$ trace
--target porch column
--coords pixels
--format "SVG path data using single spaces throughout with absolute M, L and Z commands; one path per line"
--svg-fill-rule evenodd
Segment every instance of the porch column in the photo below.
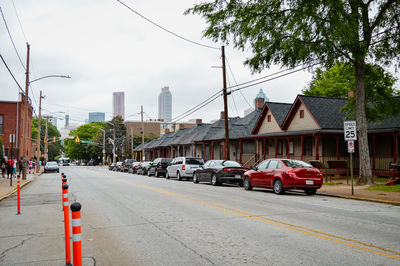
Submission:
M 196 143 L 192 145 L 195 147 L 193 148 L 194 152 L 194 155 L 192 156 L 197 157 L 196 152 Z
M 376 146 L 375 146 L 376 144 L 376 139 L 375 141 L 376 136 L 374 135 L 372 136 L 373 140 L 373 170 L 376 170 L 376 148 L 375 150 Z
M 315 144 L 316 148 L 315 146 L 316 149 L 315 160 L 319 160 L 319 136 L 317 135 L 315 135 Z
M 339 150 L 339 136 L 340 135 L 336 136 L 336 157 L 338 161 L 340 159 Z
M 398 135 L 393 135 L 394 139 L 394 161 L 397 161 L 398 159 Z
M 212 140 L 210 143 L 210 159 L 213 160 L 214 158 L 214 143 Z
M 257 162 L 258 158 L 257 159 L 258 155 L 257 157 L 258 154 L 257 149 L 258 151 L 257 139 L 254 139 L 254 145 L 255 149 L 254 154 L 255 162 Z
M 205 159 L 205 144 L 203 141 L 203 149 L 202 154 L 203 156 L 202 155 L 204 161 Z
M 265 146 L 266 142 L 264 137 L 262 140 L 262 153 L 263 159 L 266 159 L 265 155 L 266 153 L 266 147 Z
M 286 141 L 286 155 L 287 159 L 289 155 L 289 145 L 290 139 L 289 141 L 289 136 L 287 136 Z
M 242 141 L 240 138 L 239 143 L 239 162 L 242 163 Z
M 278 138 L 276 137 L 274 138 L 275 142 L 275 158 L 277 158 L 277 142 Z
M 304 136 L 301 136 L 301 160 L 303 160 L 304 154 Z

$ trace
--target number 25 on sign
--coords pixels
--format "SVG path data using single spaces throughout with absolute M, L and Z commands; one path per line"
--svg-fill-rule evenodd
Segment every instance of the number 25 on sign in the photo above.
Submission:
M 357 140 L 356 122 L 357 121 L 344 121 L 344 130 L 345 140 L 348 141 L 353 141 Z

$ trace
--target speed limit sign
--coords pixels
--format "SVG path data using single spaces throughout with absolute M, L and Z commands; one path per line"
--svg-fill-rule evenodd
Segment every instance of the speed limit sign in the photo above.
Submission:
M 346 141 L 353 141 L 357 140 L 356 122 L 357 121 L 344 121 L 344 136 Z

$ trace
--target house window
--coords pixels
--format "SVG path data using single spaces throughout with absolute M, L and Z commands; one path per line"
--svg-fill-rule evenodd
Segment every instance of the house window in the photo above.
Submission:
M 283 142 L 282 140 L 278 140 L 277 143 L 277 149 L 276 153 L 279 155 L 282 155 L 283 153 Z
M 271 115 L 268 115 L 267 117 L 267 121 L 270 122 L 271 122 Z
M 288 144 L 289 144 L 288 150 L 288 154 L 293 155 L 294 153 L 294 139 L 290 139 Z
M 304 155 L 308 156 L 312 156 L 312 150 L 313 142 L 313 138 L 311 137 L 305 137 L 304 140 L 304 144 L 303 142 L 304 148 Z
M 304 118 L 304 110 L 300 110 L 300 118 Z
M 3 115 L 0 115 L 0 134 L 3 134 Z

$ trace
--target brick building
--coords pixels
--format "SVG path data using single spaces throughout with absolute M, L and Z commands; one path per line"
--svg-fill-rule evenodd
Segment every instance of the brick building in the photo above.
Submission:
M 11 156 L 11 151 L 10 134 L 15 134 L 16 138 L 15 143 L 13 143 L 13 156 L 19 158 L 23 155 L 22 153 L 21 144 L 25 139 L 26 154 L 28 159 L 34 158 L 34 153 L 32 153 L 31 141 L 32 129 L 31 125 L 32 123 L 32 107 L 29 103 L 28 114 L 28 121 L 24 121 L 23 116 L 24 107 L 24 103 L 20 101 L 17 102 L 13 101 L 0 101 L 0 136 L 3 142 L 4 150 L 4 155 L 8 157 Z M 22 133 L 22 127 L 24 123 L 30 126 L 25 127 L 25 134 Z

